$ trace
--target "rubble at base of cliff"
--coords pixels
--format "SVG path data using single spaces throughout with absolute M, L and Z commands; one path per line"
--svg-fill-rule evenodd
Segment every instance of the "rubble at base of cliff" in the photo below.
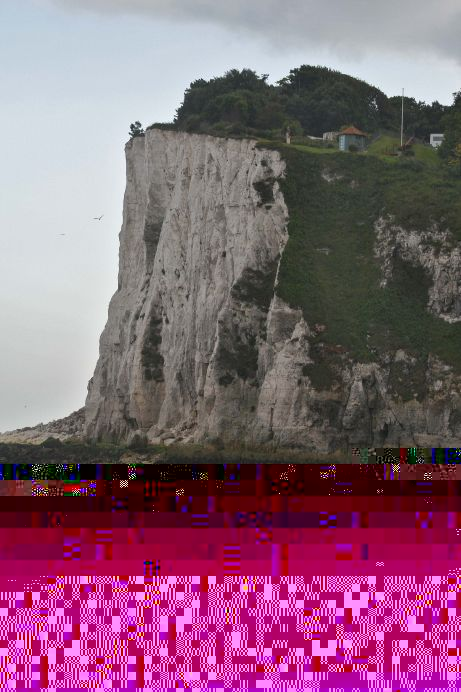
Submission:
M 82 408 L 61 419 L 54 420 L 45 424 L 41 423 L 32 427 L 27 427 L 11 431 L 0 433 L 0 444 L 30 444 L 39 445 L 49 438 L 54 438 L 61 441 L 70 440 L 83 441 L 84 437 L 85 413 L 84 406 Z

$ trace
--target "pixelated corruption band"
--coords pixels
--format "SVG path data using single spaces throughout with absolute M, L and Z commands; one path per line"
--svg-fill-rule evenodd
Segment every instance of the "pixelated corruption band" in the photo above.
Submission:
M 458 689 L 461 582 L 459 574 L 459 482 L 435 482 L 436 464 L 380 464 L 247 467 L 230 466 L 223 469 L 163 469 L 157 482 L 148 480 L 137 467 L 124 473 L 113 467 L 108 480 L 2 480 L 17 497 L 2 496 L 0 558 L 9 568 L 0 570 L 0 688 L 165 690 L 181 687 L 192 690 L 219 689 L 376 689 L 397 690 Z M 62 577 L 31 577 L 49 559 L 66 574 Z M 421 470 L 425 475 L 403 480 L 406 470 Z M 5 585 L 5 574 L 26 573 Z M 51 489 L 60 489 L 67 497 L 51 497 Z M 130 575 L 113 579 L 112 573 Z
M 422 689 L 454 689 L 459 679 L 459 613 L 461 579 L 456 573 L 444 578 L 433 576 L 419 581 L 413 578 L 324 576 L 267 578 L 255 577 L 190 577 L 70 578 L 64 576 L 26 584 L 24 592 L 1 593 L 0 620 L 0 683 L 3 689 L 41 688 L 60 689 L 80 688 L 158 690 L 180 687 L 199 691 L 213 683 L 213 689 L 252 689 L 266 686 L 277 689 L 370 689 L 415 689 Z
M 106 465 L 96 464 L 10 464 L 0 464 L 0 480 L 25 480 L 42 479 L 83 480 L 110 479 L 121 473 L 131 479 L 160 475 L 162 471 L 155 466 L 147 466 L 140 464 Z M 461 448 L 356 448 L 352 447 L 348 454 L 344 455 L 343 461 L 353 463 L 416 463 L 459 464 L 461 460 Z M 187 470 L 194 479 L 198 479 L 203 471 L 200 465 L 188 464 L 175 464 L 174 466 Z M 213 464 L 224 475 L 225 469 L 233 464 Z

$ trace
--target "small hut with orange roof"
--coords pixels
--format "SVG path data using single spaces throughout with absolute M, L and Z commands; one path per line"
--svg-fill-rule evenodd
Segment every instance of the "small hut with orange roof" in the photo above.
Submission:
M 339 134 L 339 149 L 343 151 L 349 151 L 350 146 L 352 145 L 356 146 L 359 150 L 364 150 L 366 142 L 367 135 L 355 127 L 353 125 L 342 130 Z

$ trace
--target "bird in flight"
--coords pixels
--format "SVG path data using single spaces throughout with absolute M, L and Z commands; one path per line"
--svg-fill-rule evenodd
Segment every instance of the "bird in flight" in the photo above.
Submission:
M 98 217 L 94 217 L 93 220 L 97 220 L 100 221 L 103 217 L 105 215 L 102 215 Z

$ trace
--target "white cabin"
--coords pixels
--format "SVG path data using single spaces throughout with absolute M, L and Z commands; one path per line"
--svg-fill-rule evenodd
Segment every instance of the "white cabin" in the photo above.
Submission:
M 444 134 L 430 134 L 430 145 L 435 148 L 439 147 L 443 141 L 444 139 Z

